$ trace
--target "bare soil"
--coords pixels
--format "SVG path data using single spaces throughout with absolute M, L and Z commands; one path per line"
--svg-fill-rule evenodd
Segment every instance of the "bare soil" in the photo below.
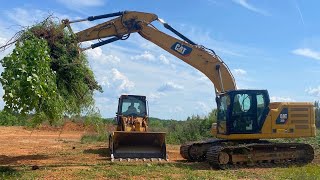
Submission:
M 86 144 L 81 144 L 81 137 L 85 134 L 92 133 L 90 129 L 89 130 L 78 124 L 68 123 L 61 128 L 48 127 L 44 126 L 34 130 L 21 127 L 0 127 L 0 167 L 25 167 L 30 170 L 39 168 L 42 169 L 43 174 L 40 176 L 44 179 L 76 179 L 73 174 L 76 172 L 89 170 L 93 166 L 110 162 L 109 153 L 107 146 L 107 142 L 92 143 Z M 165 163 L 170 163 L 181 162 L 186 163 L 180 155 L 179 150 L 180 145 L 168 145 L 167 147 L 169 158 L 169 162 L 162 162 Z M 204 172 L 211 169 L 207 163 L 187 163 L 190 168 L 199 170 Z M 268 174 L 269 169 L 257 168 L 245 169 L 241 170 L 241 173 L 257 173 Z M 318 153 L 313 163 L 320 164 L 320 158 Z M 105 170 L 112 168 L 112 164 L 105 167 Z M 177 176 L 182 176 L 185 174 L 177 173 Z M 104 179 L 104 177 L 94 177 L 98 179 Z M 135 162 L 139 164 L 144 162 Z M 44 171 L 45 168 L 49 169 Z M 174 174 L 170 177 L 174 177 Z
M 89 132 L 82 127 L 76 124 L 69 123 L 63 127 L 63 130 L 49 127 L 44 127 L 34 130 L 27 129 L 23 127 L 0 127 L 0 164 L 3 165 L 17 166 L 22 165 L 28 165 L 32 166 L 35 165 L 39 166 L 43 165 L 48 166 L 73 165 L 94 164 L 101 163 L 101 161 L 108 161 L 109 159 L 108 155 L 107 142 L 103 143 L 83 144 L 80 142 L 82 135 Z M 178 145 L 170 145 L 168 148 L 170 161 L 178 161 L 183 159 L 180 155 Z

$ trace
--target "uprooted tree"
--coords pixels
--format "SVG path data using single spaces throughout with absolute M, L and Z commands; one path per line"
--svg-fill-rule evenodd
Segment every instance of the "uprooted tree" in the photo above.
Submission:
M 3 100 L 5 101 L 5 110 L 11 112 L 25 114 L 31 113 L 47 117 L 51 123 L 67 114 L 70 115 L 79 114 L 88 108 L 92 107 L 94 104 L 93 94 L 95 90 L 102 92 L 102 88 L 98 84 L 91 69 L 89 68 L 87 59 L 84 53 L 79 51 L 76 39 L 72 33 L 62 28 L 50 17 L 42 22 L 31 27 L 25 28 L 16 35 L 13 40 L 3 47 L 4 48 L 14 42 L 15 46 L 12 52 L 0 61 L 4 69 L 1 75 L 0 81 L 4 90 Z

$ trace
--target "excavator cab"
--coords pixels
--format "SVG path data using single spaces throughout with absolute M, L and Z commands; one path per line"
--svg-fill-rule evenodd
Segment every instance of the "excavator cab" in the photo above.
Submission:
M 163 159 L 167 159 L 165 139 L 165 132 L 148 132 L 148 122 L 149 122 L 147 106 L 146 96 L 130 95 L 121 95 L 118 102 L 118 110 L 115 118 L 117 126 L 116 131 L 112 132 L 109 138 L 109 147 L 111 151 L 111 159 L 129 158 L 140 159 L 148 159 L 152 158 Z
M 218 96 L 216 99 L 218 107 L 217 120 L 217 135 L 222 134 L 226 135 L 233 134 L 253 134 L 260 133 L 265 120 L 267 115 L 269 111 L 269 106 L 268 108 L 270 102 L 269 97 L 267 90 L 232 90 Z

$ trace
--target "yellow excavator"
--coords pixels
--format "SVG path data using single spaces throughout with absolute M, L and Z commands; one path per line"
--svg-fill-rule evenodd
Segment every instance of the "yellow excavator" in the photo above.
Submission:
M 208 161 L 211 166 L 219 168 L 225 168 L 241 166 L 243 165 L 260 166 L 279 164 L 285 164 L 308 163 L 314 159 L 314 151 L 311 145 L 300 143 L 277 143 L 266 139 L 287 138 L 314 137 L 316 133 L 314 108 L 312 103 L 304 102 L 275 102 L 271 103 L 267 90 L 254 90 L 238 89 L 233 76 L 227 65 L 223 61 L 214 51 L 192 41 L 166 23 L 156 15 L 151 13 L 128 11 L 114 13 L 94 16 L 83 19 L 74 21 L 64 20 L 63 24 L 71 30 L 70 24 L 75 22 L 88 21 L 92 21 L 105 18 L 114 18 L 103 23 L 76 33 L 75 34 L 79 42 L 94 40 L 100 40 L 100 41 L 83 50 L 94 48 L 119 40 L 123 40 L 128 39 L 131 33 L 137 33 L 147 40 L 155 44 L 198 70 L 208 77 L 213 83 L 216 96 L 215 100 L 217 104 L 217 123 L 212 124 L 212 134 L 217 138 L 212 140 L 197 142 L 192 142 L 181 145 L 180 150 L 180 154 L 186 159 L 190 161 Z M 160 31 L 150 23 L 157 21 L 164 25 L 164 27 L 176 35 L 177 38 Z

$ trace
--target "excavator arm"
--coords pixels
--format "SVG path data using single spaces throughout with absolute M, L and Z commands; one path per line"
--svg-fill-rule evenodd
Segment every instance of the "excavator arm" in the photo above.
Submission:
M 206 48 L 204 46 L 198 45 L 174 29 L 154 14 L 141 12 L 128 11 L 89 17 L 88 18 L 74 21 L 63 20 L 63 26 L 67 27 L 71 30 L 70 24 L 72 23 L 84 21 L 92 21 L 104 18 L 116 17 L 116 18 L 76 33 L 75 34 L 79 43 L 92 40 L 100 40 L 100 42 L 93 44 L 88 48 L 84 48 L 83 50 L 94 48 L 119 40 L 123 40 L 128 39 L 131 33 L 139 33 L 144 38 L 148 40 L 197 69 L 207 76 L 215 86 L 215 91 L 217 95 L 231 90 L 235 90 L 236 88 L 235 80 L 227 66 L 214 51 Z M 158 21 L 163 24 L 165 28 L 177 35 L 180 39 L 171 36 L 157 29 L 151 23 L 154 21 Z M 102 38 L 109 38 L 103 41 Z

